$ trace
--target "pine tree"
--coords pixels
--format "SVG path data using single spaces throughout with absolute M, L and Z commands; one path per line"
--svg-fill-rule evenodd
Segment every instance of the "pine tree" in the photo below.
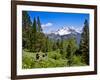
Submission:
M 33 50 L 33 46 L 34 40 L 33 42 L 34 36 L 33 35 L 33 31 L 32 27 L 31 27 L 28 40 L 29 40 L 28 44 L 28 48 L 31 53 L 34 49 Z
M 60 49 L 63 49 L 63 40 L 62 38 L 60 45 Z
M 89 25 L 87 20 L 85 20 L 82 34 L 81 35 L 80 48 L 79 49 L 82 55 L 82 61 L 88 65 L 89 65 Z
M 54 51 L 57 50 L 57 46 L 55 41 L 53 44 L 53 49 Z
M 60 47 L 59 45 L 60 50 L 60 54 L 62 54 L 62 56 L 64 51 L 63 50 L 63 38 L 60 43 Z
M 42 31 L 41 25 L 39 17 L 38 18 L 36 22 L 36 18 L 34 18 L 33 25 L 33 34 L 32 32 L 33 36 L 33 48 L 34 50 L 32 51 L 37 52 L 41 51 L 45 52 L 45 48 L 47 48 L 45 46 L 46 38 L 43 32 Z
M 33 26 L 33 33 L 36 33 L 37 31 L 37 23 L 35 18 L 34 17 L 32 28 Z
M 40 19 L 38 15 L 37 20 L 37 30 L 38 32 L 42 32 L 42 29 Z
M 71 44 L 69 43 L 66 50 L 67 54 L 66 58 L 68 59 L 68 65 L 71 66 L 72 59 L 71 61 L 72 57 L 72 55 Z
M 32 27 L 30 33 L 30 39 L 29 37 L 30 43 L 30 51 L 36 52 L 35 51 L 36 47 L 35 49 L 36 42 L 36 38 L 37 40 L 36 35 L 36 31 L 37 33 L 36 26 L 36 19 L 34 18 Z
M 46 52 L 46 43 L 45 45 L 46 41 L 46 38 L 43 32 L 42 31 L 41 22 L 39 17 L 38 15 L 36 25 L 36 29 L 37 33 L 36 31 L 37 35 L 36 33 L 37 38 L 36 43 L 36 48 L 37 50 L 35 51 L 41 51 Z
M 30 21 L 30 16 L 29 16 L 27 11 L 23 11 L 22 14 L 22 38 L 23 36 L 22 40 L 22 44 L 23 48 L 28 48 L 29 38 L 28 40 L 29 36 L 30 28 L 32 24 L 31 19 Z
M 76 38 L 73 37 L 68 40 L 68 44 L 66 48 L 66 57 L 68 60 L 68 65 L 71 66 L 73 62 L 73 56 L 74 56 L 77 49 L 77 45 Z
M 47 48 L 48 46 L 48 51 L 53 51 L 53 49 L 54 41 L 48 38 L 47 41 L 47 46 L 48 44 Z
M 36 50 L 38 48 L 37 52 L 38 51 L 46 52 L 45 48 L 46 50 L 46 39 L 45 35 L 41 32 L 42 33 L 38 32 L 37 33 L 36 47 Z
M 29 26 L 30 28 L 30 26 L 32 23 L 30 19 L 30 16 L 29 16 L 27 11 L 23 11 L 22 14 L 22 28 L 23 26 L 26 30 Z
M 56 43 L 58 49 L 60 49 L 60 40 L 58 39 Z
M 50 38 L 46 37 L 45 48 L 45 52 L 48 52 L 49 48 L 49 39 Z

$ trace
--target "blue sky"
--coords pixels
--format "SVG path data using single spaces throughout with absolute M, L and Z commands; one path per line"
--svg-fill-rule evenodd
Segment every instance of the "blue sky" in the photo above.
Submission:
M 85 19 L 87 19 L 89 23 L 89 14 L 86 14 L 82 13 L 84 14 L 80 13 L 62 13 L 58 12 L 60 13 L 56 12 L 40 12 L 32 11 L 28 11 L 28 13 L 30 17 L 32 22 L 33 22 L 34 17 L 38 17 L 39 15 L 40 19 L 44 32 L 48 33 L 52 31 L 56 31 L 57 29 L 61 29 L 63 27 L 67 27 L 82 28 L 83 27 Z

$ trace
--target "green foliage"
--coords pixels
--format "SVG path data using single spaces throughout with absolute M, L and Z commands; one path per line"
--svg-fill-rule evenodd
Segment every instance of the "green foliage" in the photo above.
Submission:
M 30 21 L 30 17 L 27 12 L 28 11 L 23 11 L 22 14 L 22 35 L 23 39 L 22 40 L 23 44 L 23 48 L 28 48 L 29 46 L 28 47 L 29 40 L 30 28 L 32 24 L 31 19 Z
M 80 44 L 80 49 L 79 47 L 80 52 L 82 55 L 82 61 L 86 63 L 88 66 L 89 64 L 89 27 L 87 19 L 86 21 L 85 19 L 83 31 L 82 34 L 82 36 Z
M 23 55 L 22 60 L 23 58 L 22 64 L 22 68 L 27 69 L 31 68 L 29 69 L 34 68 L 42 68 L 57 67 L 63 67 L 67 66 L 65 67 L 72 66 L 85 66 L 86 64 L 81 61 L 81 58 L 83 57 L 79 56 L 73 55 L 71 65 L 69 65 L 69 60 L 67 59 L 62 58 L 61 54 L 59 53 L 59 49 L 58 51 L 54 51 L 46 53 L 49 55 L 47 57 L 49 58 L 45 59 L 44 59 L 37 61 L 35 58 L 36 53 L 31 52 L 27 52 L 26 50 L 23 51 Z
M 81 61 L 81 58 L 83 57 L 79 56 L 73 55 L 72 64 L 74 66 L 85 66 L 86 64 Z
M 48 52 L 48 58 L 47 59 L 43 59 L 39 61 L 36 61 L 35 58 L 35 54 L 37 53 L 28 52 L 24 50 L 23 52 L 23 56 L 22 60 L 23 58 L 22 65 L 23 63 L 22 68 L 26 69 L 31 68 L 42 68 L 55 67 L 62 67 L 67 66 L 67 60 L 66 59 L 62 59 L 60 53 L 59 55 L 58 51 L 50 52 Z M 53 54 L 54 54 L 54 55 L 53 56 Z
M 60 40 L 58 39 L 56 43 L 57 47 L 57 49 L 60 49 Z
M 42 32 L 42 29 L 40 19 L 38 15 L 37 20 L 37 30 L 38 32 Z
M 33 24 L 26 26 L 28 27 L 27 32 L 25 29 L 27 28 L 23 27 L 23 48 L 26 48 L 30 50 L 30 52 L 34 52 L 41 51 L 45 52 L 46 44 L 45 46 L 46 39 L 45 41 L 46 38 L 42 31 L 41 24 L 39 17 L 38 17 L 36 22 L 36 17 L 35 19 L 34 17 Z M 25 23 L 26 21 L 27 25 L 29 22 L 27 24 L 27 21 L 28 19 L 30 22 L 29 17 L 26 17 L 27 16 L 29 16 L 27 12 L 23 12 L 23 23 Z M 25 18 L 24 17 L 25 15 Z
M 55 59 L 56 60 L 61 58 L 61 54 L 57 51 L 54 51 L 48 54 L 50 58 Z
M 53 51 L 53 44 L 54 42 L 50 39 L 48 39 L 48 44 L 47 42 L 48 46 L 46 47 L 48 47 L 48 51 Z
M 53 49 L 54 51 L 57 50 L 57 46 L 55 41 L 53 44 Z
M 23 11 L 22 14 L 22 27 L 26 29 L 32 24 L 31 19 L 30 21 L 30 17 L 27 12 L 28 11 Z
M 73 56 L 76 50 L 77 50 L 77 46 L 75 38 L 71 38 L 68 40 L 68 44 L 66 48 L 66 54 L 67 52 L 66 57 L 67 59 L 68 57 L 68 65 L 71 66 L 73 61 Z
M 35 63 L 34 55 L 33 54 L 29 52 L 23 51 L 22 60 L 22 68 L 33 68 Z

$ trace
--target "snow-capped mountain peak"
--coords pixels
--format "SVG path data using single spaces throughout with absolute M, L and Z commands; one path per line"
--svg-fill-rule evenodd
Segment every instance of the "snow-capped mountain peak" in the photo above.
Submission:
M 53 31 L 52 33 L 60 35 L 60 36 L 69 34 L 73 33 L 74 34 L 81 33 L 81 31 L 78 31 L 80 30 L 73 28 L 75 27 L 61 27 L 63 28 L 56 30 L 58 31 Z

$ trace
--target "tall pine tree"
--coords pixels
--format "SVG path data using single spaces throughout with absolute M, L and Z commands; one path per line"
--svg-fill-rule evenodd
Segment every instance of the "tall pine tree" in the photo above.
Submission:
M 27 11 L 23 11 L 22 14 L 22 38 L 23 36 L 22 41 L 23 48 L 28 48 L 29 38 L 30 29 L 32 24 L 31 19 L 30 21 L 30 16 L 29 16 Z
M 66 58 L 68 59 L 68 65 L 71 66 L 72 60 L 72 55 L 71 44 L 69 43 L 66 49 L 67 54 Z
M 89 25 L 87 20 L 85 20 L 82 34 L 81 35 L 80 48 L 79 49 L 82 55 L 82 61 L 88 65 L 89 65 Z
M 57 49 L 60 49 L 60 40 L 58 39 L 56 43 L 57 47 Z
M 34 18 L 31 30 L 30 36 L 29 41 L 30 39 L 30 51 L 36 52 L 35 51 L 36 39 L 37 39 L 36 36 L 36 31 L 37 33 L 36 26 L 36 19 Z
M 38 32 L 42 32 L 42 29 L 40 19 L 38 15 L 37 20 L 37 30 Z
M 76 38 L 73 37 L 68 40 L 68 44 L 66 48 L 66 57 L 68 60 L 68 65 L 71 66 L 72 66 L 73 61 L 73 57 L 77 49 L 77 47 Z
M 26 29 L 32 25 L 32 23 L 30 17 L 31 16 L 29 16 L 27 11 L 23 11 L 22 14 L 22 28 L 23 26 L 25 30 Z

